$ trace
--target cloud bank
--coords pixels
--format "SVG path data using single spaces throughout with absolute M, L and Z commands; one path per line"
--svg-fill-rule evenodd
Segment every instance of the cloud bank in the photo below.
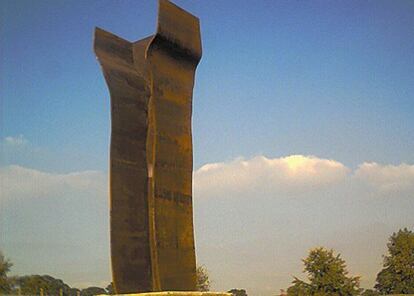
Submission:
M 354 175 L 358 179 L 368 184 L 382 193 L 392 193 L 405 192 L 409 191 L 414 192 L 414 165 L 403 164 L 397 165 L 382 165 L 375 163 L 364 163 L 359 166 Z
M 206 164 L 194 172 L 194 193 L 197 198 L 221 197 L 220 198 L 243 196 L 260 192 L 265 194 L 280 193 L 291 195 L 297 195 L 310 194 L 348 182 L 361 184 L 378 193 L 401 193 L 414 192 L 414 165 L 405 164 L 395 165 L 383 165 L 376 163 L 362 163 L 357 169 L 353 171 L 339 161 L 320 158 L 314 156 L 292 155 L 287 157 L 273 158 L 268 158 L 264 156 L 257 156 L 251 159 L 238 158 L 229 162 L 221 162 Z M 0 196 L 1 200 L 57 195 L 66 191 L 87 191 L 105 195 L 108 187 L 106 174 L 99 171 L 83 171 L 64 174 L 49 173 L 16 165 L 0 167 L 0 175 L 1 185 Z M 24 138 L 17 137 L 7 140 L 14 145 L 19 145 L 25 142 Z
M 11 166 L 0 167 L 0 177 L 1 183 L 0 196 L 0 200 L 4 201 L 13 199 L 32 198 L 38 198 L 54 196 L 58 199 L 60 195 L 70 192 L 89 192 L 95 194 L 105 194 L 107 188 L 106 177 L 102 172 L 96 171 L 85 171 L 62 174 L 49 173 L 16 165 L 9 165 Z
M 248 160 L 241 158 L 228 162 L 213 163 L 204 165 L 194 173 L 194 186 L 195 194 L 203 197 L 212 196 L 233 196 L 232 193 L 264 192 L 269 193 L 273 192 L 289 194 L 298 194 L 311 193 L 347 182 L 352 182 L 370 186 L 372 190 L 383 192 L 396 191 L 406 192 L 414 190 L 414 165 L 402 164 L 396 166 L 390 165 L 383 165 L 376 163 L 362 163 L 354 172 L 339 161 L 320 158 L 314 156 L 292 155 L 287 157 L 275 158 L 268 158 L 264 156 L 258 156 Z
M 240 158 L 227 163 L 217 163 L 207 164 L 203 166 L 194 173 L 194 189 L 204 195 L 208 189 L 217 192 L 224 190 L 235 192 L 242 192 L 259 190 L 268 192 L 273 191 L 281 191 L 287 193 L 302 193 L 311 190 L 316 190 L 343 181 L 348 175 L 350 170 L 341 163 L 334 160 L 323 159 L 312 156 L 294 155 L 286 157 L 270 159 L 263 156 L 258 156 L 248 160 Z

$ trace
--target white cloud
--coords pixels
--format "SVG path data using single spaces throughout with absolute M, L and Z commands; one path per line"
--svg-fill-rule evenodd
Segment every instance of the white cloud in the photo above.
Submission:
M 3 139 L 3 143 L 4 145 L 16 147 L 23 146 L 27 145 L 29 142 L 24 136 L 20 134 L 21 135 L 15 136 L 10 136 L 6 137 Z
M 404 163 L 399 165 L 383 165 L 373 162 L 375 163 L 365 163 L 361 164 L 355 172 L 355 177 L 365 183 L 377 189 L 381 192 L 386 193 L 391 192 L 414 191 L 414 165 L 409 165 Z
M 0 179 L 1 183 L 0 196 L 0 200 L 18 199 L 32 197 L 44 197 L 75 190 L 80 191 L 101 193 L 105 193 L 107 188 L 106 181 L 106 177 L 102 172 L 96 171 L 88 171 L 76 172 L 65 174 L 56 174 L 44 172 L 15 165 L 0 167 Z
M 258 156 L 248 160 L 241 158 L 228 162 L 212 163 L 204 165 L 194 173 L 194 186 L 195 196 L 203 198 L 213 196 L 221 197 L 230 196 L 250 196 L 267 195 L 280 196 L 280 194 L 294 195 L 303 194 L 315 196 L 318 190 L 335 187 L 344 182 L 351 186 L 363 185 L 368 188 L 370 194 L 385 193 L 399 193 L 414 192 L 414 165 L 405 164 L 395 165 L 382 165 L 375 163 L 362 163 L 354 172 L 339 161 L 320 158 L 314 156 L 292 155 L 290 156 L 270 159 L 263 156 Z
M 314 191 L 339 182 L 345 179 L 349 174 L 350 170 L 339 161 L 318 158 L 313 156 L 292 155 L 286 157 L 269 159 L 263 156 L 258 156 L 249 160 L 239 159 L 229 162 L 206 164 L 194 173 L 194 187 L 197 194 L 206 195 L 208 190 L 212 190 L 216 193 L 222 191 L 243 192 L 257 190 L 269 192 L 275 191 L 289 193 L 302 193 L 308 191 Z

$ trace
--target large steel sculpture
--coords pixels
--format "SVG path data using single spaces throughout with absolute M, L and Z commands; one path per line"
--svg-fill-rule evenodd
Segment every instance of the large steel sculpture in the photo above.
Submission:
M 110 93 L 112 126 L 110 150 L 110 213 L 111 255 L 114 285 L 117 293 L 133 293 L 149 291 L 186 291 L 195 290 L 195 258 L 192 204 L 192 135 L 191 130 L 192 98 L 195 70 L 201 56 L 201 46 L 199 19 L 166 0 L 159 0 L 158 28 L 155 35 L 131 43 L 99 28 L 95 32 L 94 49 L 101 66 Z

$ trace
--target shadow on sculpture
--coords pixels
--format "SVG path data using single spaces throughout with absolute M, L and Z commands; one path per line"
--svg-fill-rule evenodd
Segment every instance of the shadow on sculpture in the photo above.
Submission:
M 117 293 L 131 293 L 157 291 L 196 291 L 196 270 L 193 225 L 192 196 L 192 170 L 193 166 L 191 120 L 192 110 L 192 98 L 195 70 L 201 56 L 201 44 L 199 22 L 197 18 L 166 0 L 160 0 L 157 31 L 154 35 L 132 43 L 99 28 L 95 30 L 94 50 L 99 61 L 110 93 L 111 101 L 110 187 L 110 224 L 112 269 L 114 286 Z

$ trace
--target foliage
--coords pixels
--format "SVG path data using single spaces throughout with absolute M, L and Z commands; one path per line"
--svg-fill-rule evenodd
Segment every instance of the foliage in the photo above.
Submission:
M 230 293 L 234 296 L 247 296 L 247 294 L 246 290 L 242 289 L 232 289 L 227 292 Z
M 367 289 L 360 295 L 363 296 L 377 296 L 381 295 L 376 291 L 371 289 Z
M 404 228 L 395 233 L 392 234 L 387 245 L 389 254 L 384 257 L 383 269 L 378 273 L 375 287 L 381 294 L 410 294 L 414 293 L 414 233 L 406 228 Z
M 76 296 L 80 295 L 80 290 L 76 288 L 69 288 L 71 289 L 67 292 L 70 293 L 67 295 L 72 296 Z
M 107 291 L 105 289 L 98 287 L 89 287 L 85 289 L 82 289 L 81 292 L 81 296 L 90 296 L 103 294 L 107 294 Z
M 26 295 L 36 295 L 40 293 L 40 289 L 44 290 L 43 291 L 43 295 L 60 295 L 61 289 L 64 296 L 73 296 L 77 294 L 66 284 L 60 279 L 57 279 L 51 276 L 47 275 L 31 275 L 27 276 L 22 276 L 16 278 L 16 284 L 20 289 L 21 294 Z
M 1 251 L 0 252 L 0 293 L 10 293 L 12 289 L 12 279 L 7 276 L 8 273 L 13 264 L 7 259 L 6 259 Z
M 200 291 L 205 292 L 210 290 L 211 281 L 210 281 L 207 269 L 206 270 L 205 266 L 198 266 L 196 270 L 196 280 L 197 290 Z
M 287 289 L 287 295 L 290 296 L 306 296 L 311 295 L 311 285 L 302 281 L 295 277 L 294 276 L 293 285 Z
M 40 295 L 41 288 L 45 296 L 51 295 L 76 296 L 80 295 L 83 296 L 90 296 L 100 294 L 114 294 L 113 286 L 111 282 L 105 289 L 98 287 L 91 287 L 81 290 L 76 288 L 72 288 L 61 280 L 48 275 L 29 275 L 11 278 L 7 276 L 7 274 L 12 266 L 12 263 L 4 257 L 3 253 L 0 250 L 0 294 L 15 294 L 19 293 L 23 295 Z
M 334 296 L 348 296 L 359 295 L 361 290 L 359 287 L 359 277 L 349 277 L 345 262 L 339 255 L 334 255 L 333 250 L 328 250 L 322 247 L 311 250 L 307 258 L 303 260 L 304 266 L 305 264 L 304 270 L 308 275 L 309 284 L 297 278 L 294 279 L 292 286 L 288 288 L 287 292 L 289 296 L 303 296 L 307 295 L 316 296 L 321 296 L 325 295 Z

